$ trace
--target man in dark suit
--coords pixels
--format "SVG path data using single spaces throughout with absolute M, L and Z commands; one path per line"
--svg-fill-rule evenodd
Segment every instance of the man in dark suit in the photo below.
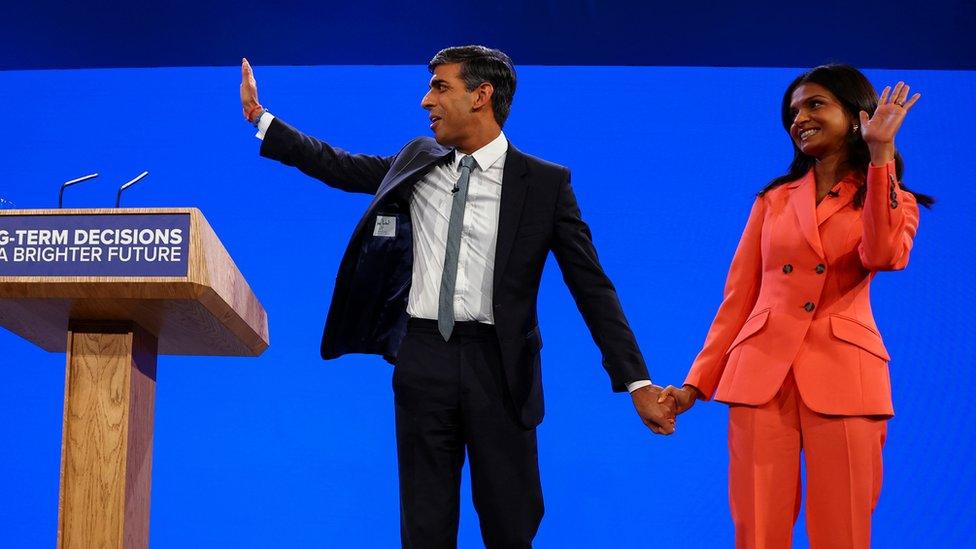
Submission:
M 466 451 L 470 461 L 473 498 L 487 547 L 530 547 L 544 512 L 534 431 L 544 415 L 539 351 L 543 347 L 535 309 L 545 259 L 551 251 L 600 351 L 614 391 L 629 390 L 639 416 L 654 433 L 670 434 L 674 427 L 673 401 L 657 404 L 660 387 L 651 385 L 646 367 L 612 285 L 598 260 L 588 227 L 581 218 L 567 168 L 521 153 L 502 134 L 517 82 L 512 61 L 502 52 L 476 45 L 443 49 L 428 63 L 432 76 L 421 106 L 429 112 L 434 138 L 418 137 L 389 157 L 351 154 L 303 134 L 267 112 L 258 101 L 256 83 L 247 60 L 242 63 L 241 99 L 245 117 L 257 126 L 261 153 L 345 191 L 374 194 L 371 204 L 356 227 L 341 262 L 321 347 L 322 358 L 333 359 L 347 353 L 377 353 L 396 365 L 393 376 L 401 504 L 402 546 L 426 549 L 456 546 L 461 471 Z

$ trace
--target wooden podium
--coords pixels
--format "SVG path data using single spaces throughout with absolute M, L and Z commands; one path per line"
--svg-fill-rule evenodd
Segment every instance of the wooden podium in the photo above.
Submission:
M 267 314 L 200 211 L 192 208 L 165 209 L 0 210 L 0 325 L 50 352 L 67 351 L 58 526 L 58 548 L 139 548 L 148 546 L 156 355 L 259 356 L 269 345 Z

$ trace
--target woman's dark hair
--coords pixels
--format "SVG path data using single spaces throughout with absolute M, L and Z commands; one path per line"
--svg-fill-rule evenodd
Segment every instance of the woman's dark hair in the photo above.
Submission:
M 794 118 L 791 108 L 792 95 L 798 86 L 807 83 L 818 84 L 831 92 L 839 101 L 849 116 L 857 121 L 861 110 L 873 115 L 878 105 L 878 94 L 866 77 L 854 67 L 843 64 L 827 64 L 812 69 L 798 76 L 788 87 L 783 96 L 781 107 L 782 124 L 788 135 Z M 760 196 L 779 185 L 799 179 L 815 165 L 815 158 L 804 154 L 790 136 L 790 141 L 793 148 L 794 156 L 787 173 L 774 179 L 758 193 Z M 870 152 L 859 131 L 848 133 L 847 144 L 849 153 L 848 162 L 856 172 L 865 178 L 870 160 Z M 903 183 L 901 187 L 914 195 L 918 203 L 928 208 L 936 201 L 932 196 L 910 191 Z M 860 208 L 863 204 L 866 192 L 866 185 L 861 185 L 854 195 L 854 208 Z M 904 161 L 897 151 L 895 157 L 896 174 L 900 182 L 904 169 Z
M 502 51 L 478 45 L 471 45 L 445 48 L 437 53 L 427 65 L 432 74 L 438 65 L 461 63 L 460 77 L 464 82 L 468 91 L 472 91 L 486 81 L 494 88 L 492 98 L 492 109 L 494 117 L 499 126 L 503 126 L 509 114 L 516 87 L 516 73 L 511 59 Z

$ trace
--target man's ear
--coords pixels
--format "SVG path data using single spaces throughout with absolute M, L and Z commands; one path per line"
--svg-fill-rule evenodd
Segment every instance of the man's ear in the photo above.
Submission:
M 472 106 L 472 110 L 477 111 L 491 105 L 491 101 L 494 91 L 493 86 L 488 82 L 483 82 L 474 90 L 475 96 L 474 102 Z

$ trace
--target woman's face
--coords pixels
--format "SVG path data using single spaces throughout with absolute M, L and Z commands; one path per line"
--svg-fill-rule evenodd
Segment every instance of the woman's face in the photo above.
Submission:
M 793 91 L 790 107 L 793 120 L 789 133 L 797 147 L 806 155 L 819 159 L 838 153 L 845 154 L 847 137 L 852 133 L 854 123 L 847 114 L 839 100 L 826 88 L 818 84 L 808 82 L 800 85 Z

